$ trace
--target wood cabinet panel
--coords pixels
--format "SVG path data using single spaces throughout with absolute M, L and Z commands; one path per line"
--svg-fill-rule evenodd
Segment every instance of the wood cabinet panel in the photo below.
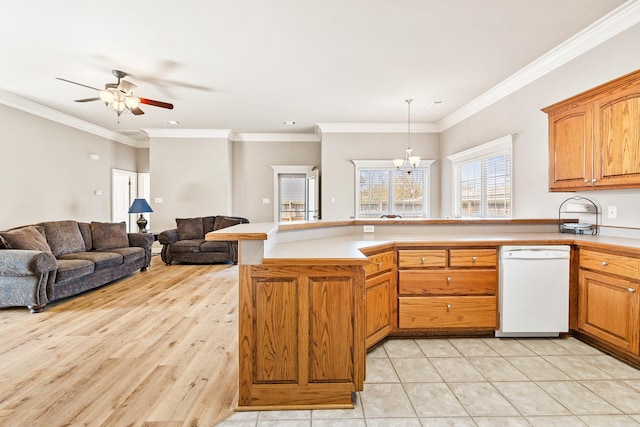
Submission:
M 497 291 L 497 274 L 496 270 L 435 270 L 423 271 L 407 270 L 399 272 L 399 287 L 398 291 L 400 295 L 442 295 L 446 294 L 453 295 L 495 295 Z
M 638 284 L 626 280 L 587 271 L 581 269 L 579 288 L 579 306 L 578 325 L 581 330 L 597 338 L 610 343 L 624 350 L 638 354 L 639 329 L 638 324 Z
M 283 278 L 268 280 L 256 280 L 253 284 L 256 306 L 255 327 L 256 331 L 255 336 L 257 347 L 263 350 L 262 357 L 256 357 L 254 376 L 256 384 L 273 382 L 294 383 L 298 380 L 298 306 L 290 302 L 298 300 L 299 283 L 296 277 Z
M 398 251 L 399 257 L 398 268 L 444 268 L 447 264 L 447 249 L 412 250 L 406 249 Z
M 351 325 L 355 314 L 353 305 L 344 303 L 351 300 L 352 285 L 350 277 L 343 278 L 313 277 L 309 281 L 309 319 L 310 323 L 309 332 L 309 382 L 347 382 L 353 378 L 353 363 L 347 363 L 354 360 L 354 334 L 345 329 L 345 325 Z
M 438 329 L 461 328 L 497 328 L 497 298 L 493 296 L 443 296 L 439 297 L 399 297 L 399 327 L 411 329 Z
M 587 269 L 612 274 L 633 279 L 640 279 L 640 259 L 623 256 L 596 251 L 586 250 L 584 249 L 580 251 L 580 268 Z
M 453 268 L 460 267 L 470 267 L 475 268 L 490 267 L 495 268 L 497 264 L 497 249 L 449 249 L 449 266 Z

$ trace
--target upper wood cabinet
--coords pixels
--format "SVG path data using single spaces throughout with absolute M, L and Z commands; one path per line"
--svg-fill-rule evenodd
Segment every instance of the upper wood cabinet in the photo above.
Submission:
M 548 114 L 549 124 L 549 191 L 567 191 L 640 187 L 640 70 L 543 109 Z

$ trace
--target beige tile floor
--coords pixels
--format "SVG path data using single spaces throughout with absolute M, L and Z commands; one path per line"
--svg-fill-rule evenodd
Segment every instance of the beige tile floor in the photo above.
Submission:
M 317 427 L 340 426 L 350 427 L 479 426 L 592 426 L 597 427 L 640 426 L 640 370 L 635 369 L 573 338 L 560 339 L 538 338 L 524 339 L 459 338 L 455 339 L 396 339 L 387 341 L 367 354 L 367 375 L 364 391 L 357 394 L 356 408 L 352 410 L 273 411 L 237 412 L 219 425 L 241 427 Z

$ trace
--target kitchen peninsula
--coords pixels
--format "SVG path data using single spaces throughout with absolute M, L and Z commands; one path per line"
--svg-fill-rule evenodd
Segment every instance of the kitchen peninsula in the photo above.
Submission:
M 561 244 L 573 246 L 570 294 L 570 329 L 580 337 L 632 363 L 639 361 L 636 289 L 640 280 L 640 240 L 600 236 L 585 236 L 558 233 L 557 220 L 393 220 L 306 221 L 287 224 L 259 223 L 239 225 L 207 234 L 207 240 L 239 240 L 239 410 L 345 408 L 353 407 L 352 394 L 364 387 L 366 350 L 389 335 L 435 336 L 453 334 L 491 336 L 498 325 L 498 252 L 501 245 L 532 245 Z M 444 288 L 436 295 L 421 295 L 411 278 L 421 269 L 436 277 L 446 277 L 452 287 Z M 596 275 L 624 274 L 624 281 L 617 301 L 597 301 L 606 294 L 598 291 L 607 281 Z M 629 304 L 627 324 L 622 327 L 610 322 L 610 304 Z M 603 310 L 584 311 L 586 301 L 603 305 Z M 446 297 L 448 302 L 441 311 L 433 304 Z M 598 260 L 600 256 L 613 257 L 611 262 Z M 363 232 L 365 226 L 374 228 L 374 232 Z M 585 299 L 579 310 L 578 297 Z M 428 312 L 430 321 L 423 319 Z

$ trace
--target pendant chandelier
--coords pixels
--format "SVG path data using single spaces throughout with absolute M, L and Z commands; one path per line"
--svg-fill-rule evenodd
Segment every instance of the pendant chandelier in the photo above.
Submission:
M 408 142 L 407 149 L 405 149 L 405 154 L 404 158 L 398 158 L 393 160 L 393 163 L 399 171 L 403 167 L 407 167 L 411 168 L 406 172 L 410 174 L 412 170 L 419 166 L 421 158 L 412 154 L 413 150 L 411 147 L 411 123 L 410 106 L 413 99 L 409 98 L 404 101 L 407 103 L 408 109 L 408 121 L 407 119 L 408 127 L 407 136 Z

